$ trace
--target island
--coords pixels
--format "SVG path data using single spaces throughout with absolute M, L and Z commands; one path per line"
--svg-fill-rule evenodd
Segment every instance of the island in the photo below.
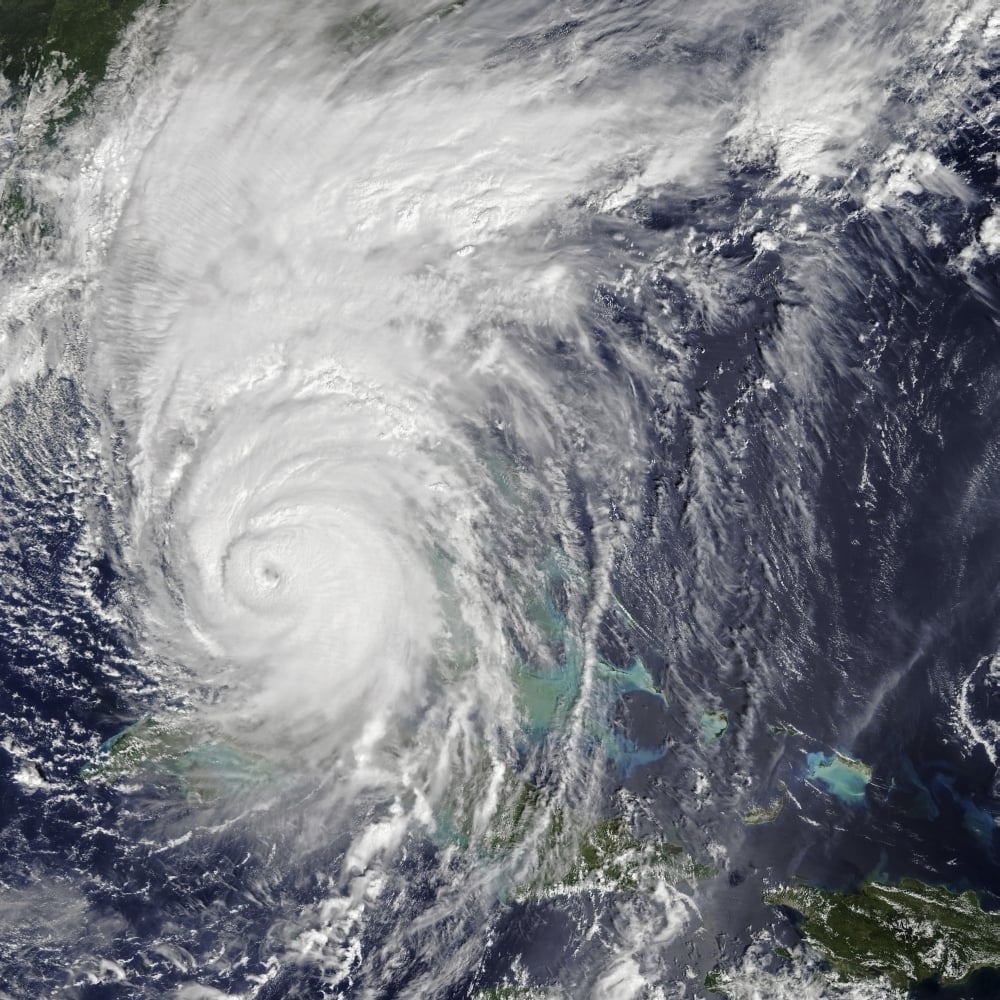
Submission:
M 913 879 L 894 884 L 869 882 L 857 892 L 848 894 L 802 885 L 775 888 L 764 893 L 763 902 L 792 910 L 807 941 L 825 956 L 834 972 L 848 979 L 882 979 L 901 989 L 908 989 L 912 984 L 933 980 L 942 985 L 960 983 L 980 968 L 1000 968 L 1000 913 L 984 912 L 974 891 L 957 893 L 943 887 L 928 885 Z

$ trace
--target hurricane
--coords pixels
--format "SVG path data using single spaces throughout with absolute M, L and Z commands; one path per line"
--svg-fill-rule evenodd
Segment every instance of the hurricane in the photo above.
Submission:
M 58 0 L 43 10 L 0 13 L 3 57 L 0 338 L 0 646 L 5 696 L 0 718 L 0 998 L 710 998 L 993 996 L 1000 973 L 997 746 L 997 257 L 1000 251 L 996 101 L 1000 13 L 980 0 L 912 4 L 485 0 L 113 3 L 81 12 Z

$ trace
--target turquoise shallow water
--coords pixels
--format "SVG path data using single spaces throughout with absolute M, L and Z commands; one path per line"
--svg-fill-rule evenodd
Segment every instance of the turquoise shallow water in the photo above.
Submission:
M 535 0 L 109 3 L 108 32 L 82 36 L 63 0 L 31 8 L 54 21 L 28 33 L 62 49 L 4 65 L 33 68 L 0 96 L 5 173 L 0 208 L 0 687 L 0 992 L 72 1000 L 571 997 L 582 1000 L 705 1000 L 707 974 L 722 973 L 732 998 L 888 1000 L 879 982 L 839 984 L 764 891 L 794 881 L 851 890 L 864 880 L 916 878 L 996 899 L 1000 564 L 996 261 L 1000 258 L 995 70 L 1000 63 L 1000 24 L 990 3 L 968 0 L 886 4 L 584 2 L 570 7 Z M 99 51 L 135 9 L 117 52 Z
M 838 754 L 828 754 L 821 752 L 812 752 L 807 755 L 807 776 L 818 783 L 827 791 L 843 801 L 853 804 L 862 804 L 865 799 L 865 793 L 871 777 L 871 770 L 867 766 Z

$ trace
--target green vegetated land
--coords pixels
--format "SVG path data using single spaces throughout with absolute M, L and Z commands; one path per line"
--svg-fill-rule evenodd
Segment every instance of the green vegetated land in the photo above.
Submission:
M 716 870 L 696 860 L 683 847 L 660 838 L 641 838 L 634 833 L 630 823 L 621 816 L 586 822 L 580 817 L 567 818 L 560 807 L 546 813 L 544 790 L 525 782 L 519 794 L 513 798 L 511 807 L 498 820 L 491 848 L 496 851 L 510 850 L 527 836 L 540 818 L 544 817 L 538 852 L 544 863 L 536 877 L 519 886 L 516 895 L 526 898 L 547 896 L 576 891 L 631 893 L 652 891 L 658 883 L 694 882 L 714 877 Z M 569 832 L 580 829 L 582 822 L 584 831 L 578 841 Z
M 670 883 L 681 881 L 691 882 L 713 877 L 715 870 L 694 860 L 678 845 L 659 839 L 644 841 L 634 835 L 626 821 L 620 818 L 612 818 L 597 824 L 588 831 L 580 846 L 577 857 L 553 888 L 565 888 L 584 885 L 620 892 L 650 891 L 658 881 Z
M 768 804 L 751 807 L 742 817 L 743 823 L 747 825 L 761 825 L 770 823 L 776 820 L 783 810 L 784 804 L 784 796 L 777 796 Z
M 869 883 L 855 894 L 845 894 L 804 886 L 781 887 L 764 894 L 765 903 L 787 907 L 800 916 L 801 929 L 809 943 L 824 955 L 835 972 L 849 979 L 885 979 L 900 989 L 932 979 L 943 985 L 961 982 L 978 969 L 1000 967 L 1000 914 L 984 912 L 974 892 L 957 893 L 913 880 L 905 880 L 896 885 Z
M 120 38 L 122 31 L 140 7 L 150 0 L 0 0 L 0 71 L 15 91 L 25 93 L 44 70 L 51 69 L 69 85 L 66 116 L 78 111 L 95 86 L 105 76 L 109 56 Z
M 531 987 L 506 984 L 479 990 L 472 995 L 472 1000 L 561 1000 L 567 995 L 562 992 L 546 987 Z
M 268 777 L 266 769 L 258 759 L 231 746 L 208 738 L 199 738 L 182 728 L 146 717 L 104 743 L 97 760 L 80 774 L 84 780 L 117 781 L 123 779 L 147 780 L 176 787 L 191 802 L 207 803 L 220 796 L 240 791 L 258 785 Z

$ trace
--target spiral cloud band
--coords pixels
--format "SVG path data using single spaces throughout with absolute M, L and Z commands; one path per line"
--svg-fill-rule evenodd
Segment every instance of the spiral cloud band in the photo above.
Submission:
M 442 90 L 442 66 L 411 64 L 400 79 L 319 73 L 329 92 L 316 92 L 316 50 L 300 49 L 312 72 L 301 80 L 293 69 L 277 91 L 247 71 L 272 48 L 251 29 L 231 62 L 202 68 L 198 87 L 188 86 L 183 58 L 163 78 L 170 114 L 148 134 L 148 120 L 136 118 L 136 146 L 147 140 L 111 250 L 92 380 L 106 383 L 112 413 L 133 439 L 129 493 L 131 560 L 152 597 L 145 613 L 153 654 L 208 684 L 204 710 L 214 726 L 259 731 L 253 741 L 281 745 L 277 733 L 297 732 L 302 750 L 321 757 L 390 728 L 389 716 L 422 703 L 435 676 L 456 660 L 457 634 L 473 630 L 472 673 L 462 682 L 489 693 L 490 715 L 511 704 L 510 676 L 516 660 L 505 643 L 524 623 L 516 607 L 490 607 L 491 593 L 508 593 L 510 580 L 487 583 L 499 573 L 538 574 L 530 562 L 553 504 L 523 506 L 516 523 L 497 524 L 495 461 L 468 434 L 492 410 L 493 430 L 518 446 L 539 474 L 568 444 L 599 478 L 603 453 L 627 459 L 630 414 L 594 380 L 566 384 L 579 395 L 579 409 L 568 408 L 537 365 L 537 329 L 592 350 L 575 323 L 587 293 L 580 279 L 592 265 L 569 247 L 556 256 L 540 249 L 538 230 L 553 205 L 599 179 L 598 166 L 609 154 L 592 137 L 621 141 L 620 103 L 590 105 L 564 98 L 538 103 L 536 84 L 504 71 L 489 87 L 467 77 L 468 95 Z M 177 45 L 190 59 L 201 43 L 182 34 Z M 442 585 L 457 612 L 442 616 Z M 516 721 L 502 713 L 492 720 L 509 732 Z M 461 683 L 448 696 L 463 705 Z M 416 58 L 400 49 L 401 69 Z M 629 144 L 646 142 L 630 127 Z
M 405 464 L 413 444 L 401 447 L 371 438 L 368 414 L 355 414 L 332 394 L 282 399 L 261 418 L 259 388 L 249 413 L 230 405 L 227 425 L 205 443 L 206 458 L 186 476 L 174 513 L 178 574 L 187 581 L 186 603 L 193 630 L 213 645 L 224 658 L 248 670 L 275 713 L 292 720 L 301 713 L 320 712 L 342 726 L 361 704 L 389 703 L 420 684 L 436 623 L 433 580 L 429 580 L 418 527 L 426 518 L 427 488 Z
M 319 997 L 696 996 L 742 967 L 747 997 L 787 966 L 781 997 L 805 983 L 830 996 L 768 902 L 778 881 L 839 885 L 849 870 L 881 879 L 907 807 L 983 841 L 967 858 L 996 862 L 995 817 L 962 782 L 1000 754 L 992 551 L 997 463 L 994 263 L 1000 250 L 994 146 L 999 18 L 986 0 L 863 3 L 474 0 L 175 0 L 90 7 L 137 9 L 81 101 L 60 53 L 24 95 L 0 99 L 3 126 L 19 114 L 16 165 L 0 192 L 0 264 L 12 291 L 0 304 L 0 474 L 10 691 L 0 742 L 18 820 L 0 825 L 1 882 L 24 887 L 25 919 L 0 912 L 0 962 L 13 953 L 17 995 L 86 995 L 90 985 L 142 996 Z M 941 717 L 964 754 L 940 774 Z M 948 843 L 947 828 L 926 826 L 908 846 Z M 62 947 L 44 955 L 40 899 Z M 960 517 L 943 518 L 937 498 L 962 495 Z M 982 879 L 943 860 L 934 878 Z

